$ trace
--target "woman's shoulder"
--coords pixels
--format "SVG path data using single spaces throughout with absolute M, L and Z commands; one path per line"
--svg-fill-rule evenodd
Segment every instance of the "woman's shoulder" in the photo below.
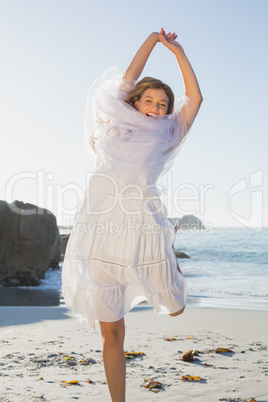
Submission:
M 191 102 L 191 99 L 185 94 L 184 94 L 179 98 L 177 98 L 174 107 L 174 109 L 171 115 L 169 115 L 169 118 L 173 120 L 176 120 L 179 114 L 183 111 L 183 107 L 189 102 Z

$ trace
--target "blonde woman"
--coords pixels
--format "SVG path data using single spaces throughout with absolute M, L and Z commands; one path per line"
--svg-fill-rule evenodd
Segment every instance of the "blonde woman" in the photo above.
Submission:
M 100 76 L 90 88 L 87 101 L 85 125 L 86 140 L 96 167 L 89 181 L 85 196 L 78 205 L 74 228 L 67 246 L 62 275 L 64 296 L 67 305 L 72 307 L 73 313 L 80 316 L 94 329 L 95 322 L 99 320 L 103 341 L 103 361 L 112 402 L 125 402 L 125 388 L 126 366 L 123 346 L 125 334 L 124 315 L 144 299 L 150 302 L 156 313 L 177 316 L 183 312 L 187 297 L 187 285 L 177 263 L 173 247 L 175 236 L 174 228 L 167 219 L 167 210 L 161 201 L 157 184 L 160 177 L 170 169 L 176 158 L 201 105 L 202 97 L 195 74 L 180 44 L 176 40 L 177 34 L 167 33 L 162 28 L 160 33 L 153 32 L 141 46 L 123 76 L 113 69 Z M 154 78 L 147 77 L 137 82 L 151 52 L 157 43 L 161 43 L 175 55 L 181 71 L 186 92 L 174 107 L 174 95 L 169 86 Z

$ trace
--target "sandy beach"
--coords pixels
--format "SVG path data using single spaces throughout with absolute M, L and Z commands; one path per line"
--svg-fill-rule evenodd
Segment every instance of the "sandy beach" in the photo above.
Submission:
M 268 363 L 267 338 L 268 312 L 224 309 L 187 308 L 182 316 L 174 318 L 163 315 L 156 315 L 150 307 L 131 311 L 125 318 L 126 324 L 125 352 L 139 352 L 141 354 L 127 359 L 127 402 L 142 401 L 224 401 L 235 402 L 250 401 L 252 397 L 258 402 L 268 401 Z M 0 402 L 27 401 L 110 401 L 102 363 L 100 328 L 93 332 L 75 319 L 65 307 L 0 307 L 0 339 L 1 345 L 0 366 L 1 383 Z M 146 385 L 145 380 L 150 378 L 162 383 L 161 389 L 150 389 L 140 385 Z M 181 355 L 189 350 L 196 351 L 191 362 L 182 361 Z M 198 381 L 182 380 L 187 375 L 203 379 Z M 232 352 L 216 353 L 218 348 L 228 349 Z

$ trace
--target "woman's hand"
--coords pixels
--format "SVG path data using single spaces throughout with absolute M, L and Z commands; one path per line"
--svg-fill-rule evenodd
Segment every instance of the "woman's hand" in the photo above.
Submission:
M 195 74 L 187 57 L 186 56 L 182 47 L 176 40 L 177 36 L 175 33 L 171 34 L 171 33 L 166 34 L 162 27 L 159 34 L 159 41 L 166 47 L 175 55 L 179 65 L 182 75 L 185 87 L 185 93 L 191 100 L 191 102 L 187 102 L 183 107 L 184 115 L 189 129 L 192 124 L 197 114 L 203 99 Z
M 139 78 L 150 54 L 157 42 L 162 42 L 162 44 L 174 53 L 178 62 L 182 75 L 185 87 L 185 92 L 192 102 L 188 102 L 184 107 L 184 114 L 189 128 L 190 127 L 198 111 L 202 101 L 202 97 L 196 77 L 189 61 L 186 56 L 182 47 L 176 40 L 177 36 L 175 33 L 168 33 L 167 35 L 162 27 L 159 33 L 155 32 L 151 33 L 141 46 L 132 60 L 124 75 L 124 79 L 136 80 Z
M 166 47 L 174 53 L 176 53 L 179 49 L 179 51 L 183 51 L 183 49 L 181 45 L 176 41 L 177 35 L 176 33 L 170 33 L 166 34 L 164 29 L 162 27 L 159 34 L 159 41 Z

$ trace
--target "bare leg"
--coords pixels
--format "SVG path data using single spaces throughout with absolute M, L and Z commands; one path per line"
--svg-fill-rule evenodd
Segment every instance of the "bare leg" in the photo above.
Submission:
M 185 305 L 182 309 L 177 312 L 169 314 L 171 317 L 174 317 L 179 315 L 183 313 L 185 308 Z
M 120 320 L 115 322 L 100 322 L 100 324 L 103 342 L 103 359 L 106 376 L 112 402 L 125 402 L 125 388 L 126 368 L 126 364 L 125 355 L 123 347 L 125 334 L 125 328 L 124 317 Z

